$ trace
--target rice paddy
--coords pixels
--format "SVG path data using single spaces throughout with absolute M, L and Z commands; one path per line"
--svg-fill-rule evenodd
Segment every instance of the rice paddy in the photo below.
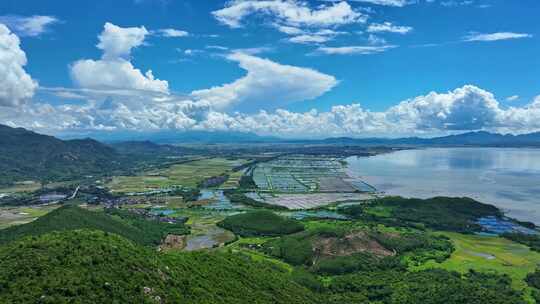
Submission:
M 208 178 L 225 174 L 230 174 L 232 181 L 227 185 L 234 185 L 238 183 L 241 173 L 231 171 L 233 168 L 242 164 L 246 160 L 232 160 L 221 158 L 212 158 L 208 159 L 196 160 L 185 163 L 173 165 L 165 169 L 149 171 L 135 176 L 121 176 L 115 177 L 107 186 L 114 192 L 119 192 L 124 193 L 153 191 L 157 189 L 168 189 L 176 187 L 195 188 L 199 183 Z

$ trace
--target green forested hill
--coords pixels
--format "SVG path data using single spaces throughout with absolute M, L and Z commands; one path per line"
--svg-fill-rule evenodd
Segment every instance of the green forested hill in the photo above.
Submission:
M 155 251 L 137 245 L 119 236 L 102 232 L 83 230 L 59 232 L 28 238 L 0 247 L 0 297 L 3 303 L 263 303 L 319 303 L 312 292 L 290 280 L 288 272 L 271 266 L 267 263 L 252 261 L 242 256 L 217 252 L 179 253 L 161 254 Z
M 20 128 L 11 128 L 0 124 L 0 184 L 21 180 L 57 180 L 88 175 L 100 174 L 104 171 L 119 168 L 118 156 L 113 148 L 90 139 L 63 141 L 54 137 L 39 134 Z
M 101 231 L 81 230 L 47 233 L 38 237 L 29 237 L 0 246 L 0 298 L 3 303 L 218 303 L 285 303 L 289 304 L 318 303 L 414 304 L 418 303 L 441 304 L 483 303 L 498 304 L 525 304 L 519 292 L 511 289 L 508 277 L 472 272 L 466 275 L 440 270 L 412 272 L 401 270 L 384 270 L 362 271 L 347 275 L 332 277 L 324 287 L 316 278 L 306 274 L 300 276 L 265 260 L 255 260 L 245 255 L 214 251 L 160 253 L 150 248 L 138 245 L 117 235 Z
M 95 229 L 117 234 L 142 245 L 158 245 L 161 241 L 168 233 L 179 234 L 185 234 L 190 231 L 181 224 L 171 224 L 148 220 L 134 216 L 121 218 L 120 216 L 113 217 L 102 212 L 89 211 L 75 206 L 63 206 L 36 220 L 27 224 L 14 226 L 0 230 L 0 245 L 27 236 L 36 236 L 55 231 L 62 231 L 80 229 Z M 119 215 L 124 214 L 119 211 Z

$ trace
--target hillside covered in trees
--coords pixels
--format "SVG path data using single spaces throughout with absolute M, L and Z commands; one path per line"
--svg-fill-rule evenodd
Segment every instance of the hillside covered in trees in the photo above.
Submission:
M 0 184 L 8 183 L 19 180 L 37 180 L 44 181 L 61 180 L 71 178 L 78 178 L 82 176 L 98 174 L 120 168 L 119 156 L 113 148 L 91 139 L 72 140 L 64 141 L 51 136 L 42 135 L 20 128 L 16 128 L 0 125 Z
M 148 246 L 159 245 L 162 239 L 169 233 L 180 235 L 189 233 L 189 229 L 182 224 L 178 223 L 174 224 L 158 222 L 159 221 L 145 219 L 140 216 L 124 211 L 116 210 L 108 214 L 97 211 L 90 211 L 74 206 L 67 205 L 59 208 L 42 217 L 28 224 L 13 226 L 6 229 L 0 230 L 0 245 L 27 236 L 37 236 L 55 231 L 65 231 L 81 229 L 87 229 L 100 230 L 105 232 L 117 234 L 139 244 Z

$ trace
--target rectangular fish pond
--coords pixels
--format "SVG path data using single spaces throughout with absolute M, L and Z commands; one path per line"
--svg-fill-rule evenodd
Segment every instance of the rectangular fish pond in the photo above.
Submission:
M 243 206 L 233 204 L 225 195 L 222 190 L 216 190 L 202 189 L 198 200 L 206 200 L 211 201 L 202 207 L 206 209 L 217 210 L 228 210 L 241 208 Z
M 335 212 L 323 210 L 318 210 L 320 211 L 300 211 L 284 213 L 282 215 L 293 218 L 297 220 L 310 219 L 329 219 L 342 220 L 346 220 L 349 218 L 348 217 L 342 214 Z
M 498 235 L 508 233 L 518 233 L 530 235 L 535 235 L 540 233 L 533 229 L 527 228 L 520 225 L 511 221 L 495 217 L 496 216 L 488 216 L 477 219 L 477 223 L 489 234 L 493 234 Z

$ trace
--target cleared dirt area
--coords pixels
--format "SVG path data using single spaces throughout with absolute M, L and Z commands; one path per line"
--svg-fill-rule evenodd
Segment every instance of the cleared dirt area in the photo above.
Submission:
M 165 239 L 160 246 L 160 250 L 165 250 L 163 251 L 175 249 L 180 250 L 186 247 L 186 236 L 184 235 L 175 235 L 169 234 Z
M 369 253 L 379 257 L 393 256 L 395 253 L 385 248 L 375 240 L 370 237 L 369 235 L 364 232 L 353 232 L 341 238 L 334 237 L 320 238 L 313 242 L 313 248 L 317 255 L 321 257 L 349 256 L 358 253 Z

